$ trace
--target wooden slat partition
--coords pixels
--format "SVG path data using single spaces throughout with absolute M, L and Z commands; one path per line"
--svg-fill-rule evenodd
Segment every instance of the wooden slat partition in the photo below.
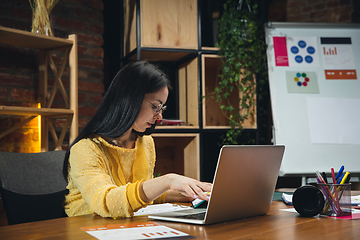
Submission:
M 199 107 L 198 92 L 198 72 L 197 70 L 198 58 L 196 58 L 180 66 L 179 71 L 179 113 L 180 119 L 185 121 L 189 126 L 199 126 L 199 120 L 198 111 Z

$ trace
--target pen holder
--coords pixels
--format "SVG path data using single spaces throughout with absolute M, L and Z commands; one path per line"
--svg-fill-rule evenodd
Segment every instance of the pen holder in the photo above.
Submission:
M 324 184 L 318 183 L 318 187 L 323 194 L 325 198 L 324 208 L 320 215 L 327 216 L 335 216 L 335 217 L 351 215 L 351 183 L 341 184 Z

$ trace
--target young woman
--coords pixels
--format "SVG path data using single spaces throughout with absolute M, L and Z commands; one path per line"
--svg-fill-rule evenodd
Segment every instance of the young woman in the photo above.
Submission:
M 162 113 L 166 108 L 165 103 L 167 99 L 170 87 L 170 83 L 166 75 L 155 66 L 145 61 L 137 61 L 127 65 L 121 69 L 111 84 L 101 104 L 92 119 L 71 145 L 67 152 L 64 162 L 64 175 L 68 180 L 69 193 L 65 200 L 65 211 L 68 216 L 82 215 L 92 213 L 105 217 L 132 217 L 137 210 L 155 201 L 159 203 L 179 201 L 189 201 L 195 198 L 208 199 L 204 192 L 211 191 L 211 184 L 202 182 L 176 174 L 167 174 L 153 179 L 153 173 L 155 162 L 155 149 L 153 139 L 149 134 L 155 126 L 156 120 L 162 119 Z

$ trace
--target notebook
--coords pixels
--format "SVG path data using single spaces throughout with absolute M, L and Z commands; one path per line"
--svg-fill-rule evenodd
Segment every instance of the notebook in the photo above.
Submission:
M 147 215 L 148 217 L 157 220 L 171 221 L 195 224 L 211 224 L 267 214 L 270 208 L 285 147 L 278 145 L 226 145 L 221 148 L 213 181 L 213 185 L 210 198 L 206 208 L 198 208 L 172 212 L 167 212 Z

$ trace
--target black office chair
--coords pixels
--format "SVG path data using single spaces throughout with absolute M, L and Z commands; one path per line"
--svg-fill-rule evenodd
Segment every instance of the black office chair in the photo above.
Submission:
M 4 206 L 9 224 L 14 224 L 58 218 L 66 216 L 63 206 L 64 199 L 67 192 L 66 188 L 67 184 L 62 174 L 62 170 L 65 151 L 50 151 L 52 152 L 32 153 L 18 153 L 0 152 L 0 183 L 1 199 Z

